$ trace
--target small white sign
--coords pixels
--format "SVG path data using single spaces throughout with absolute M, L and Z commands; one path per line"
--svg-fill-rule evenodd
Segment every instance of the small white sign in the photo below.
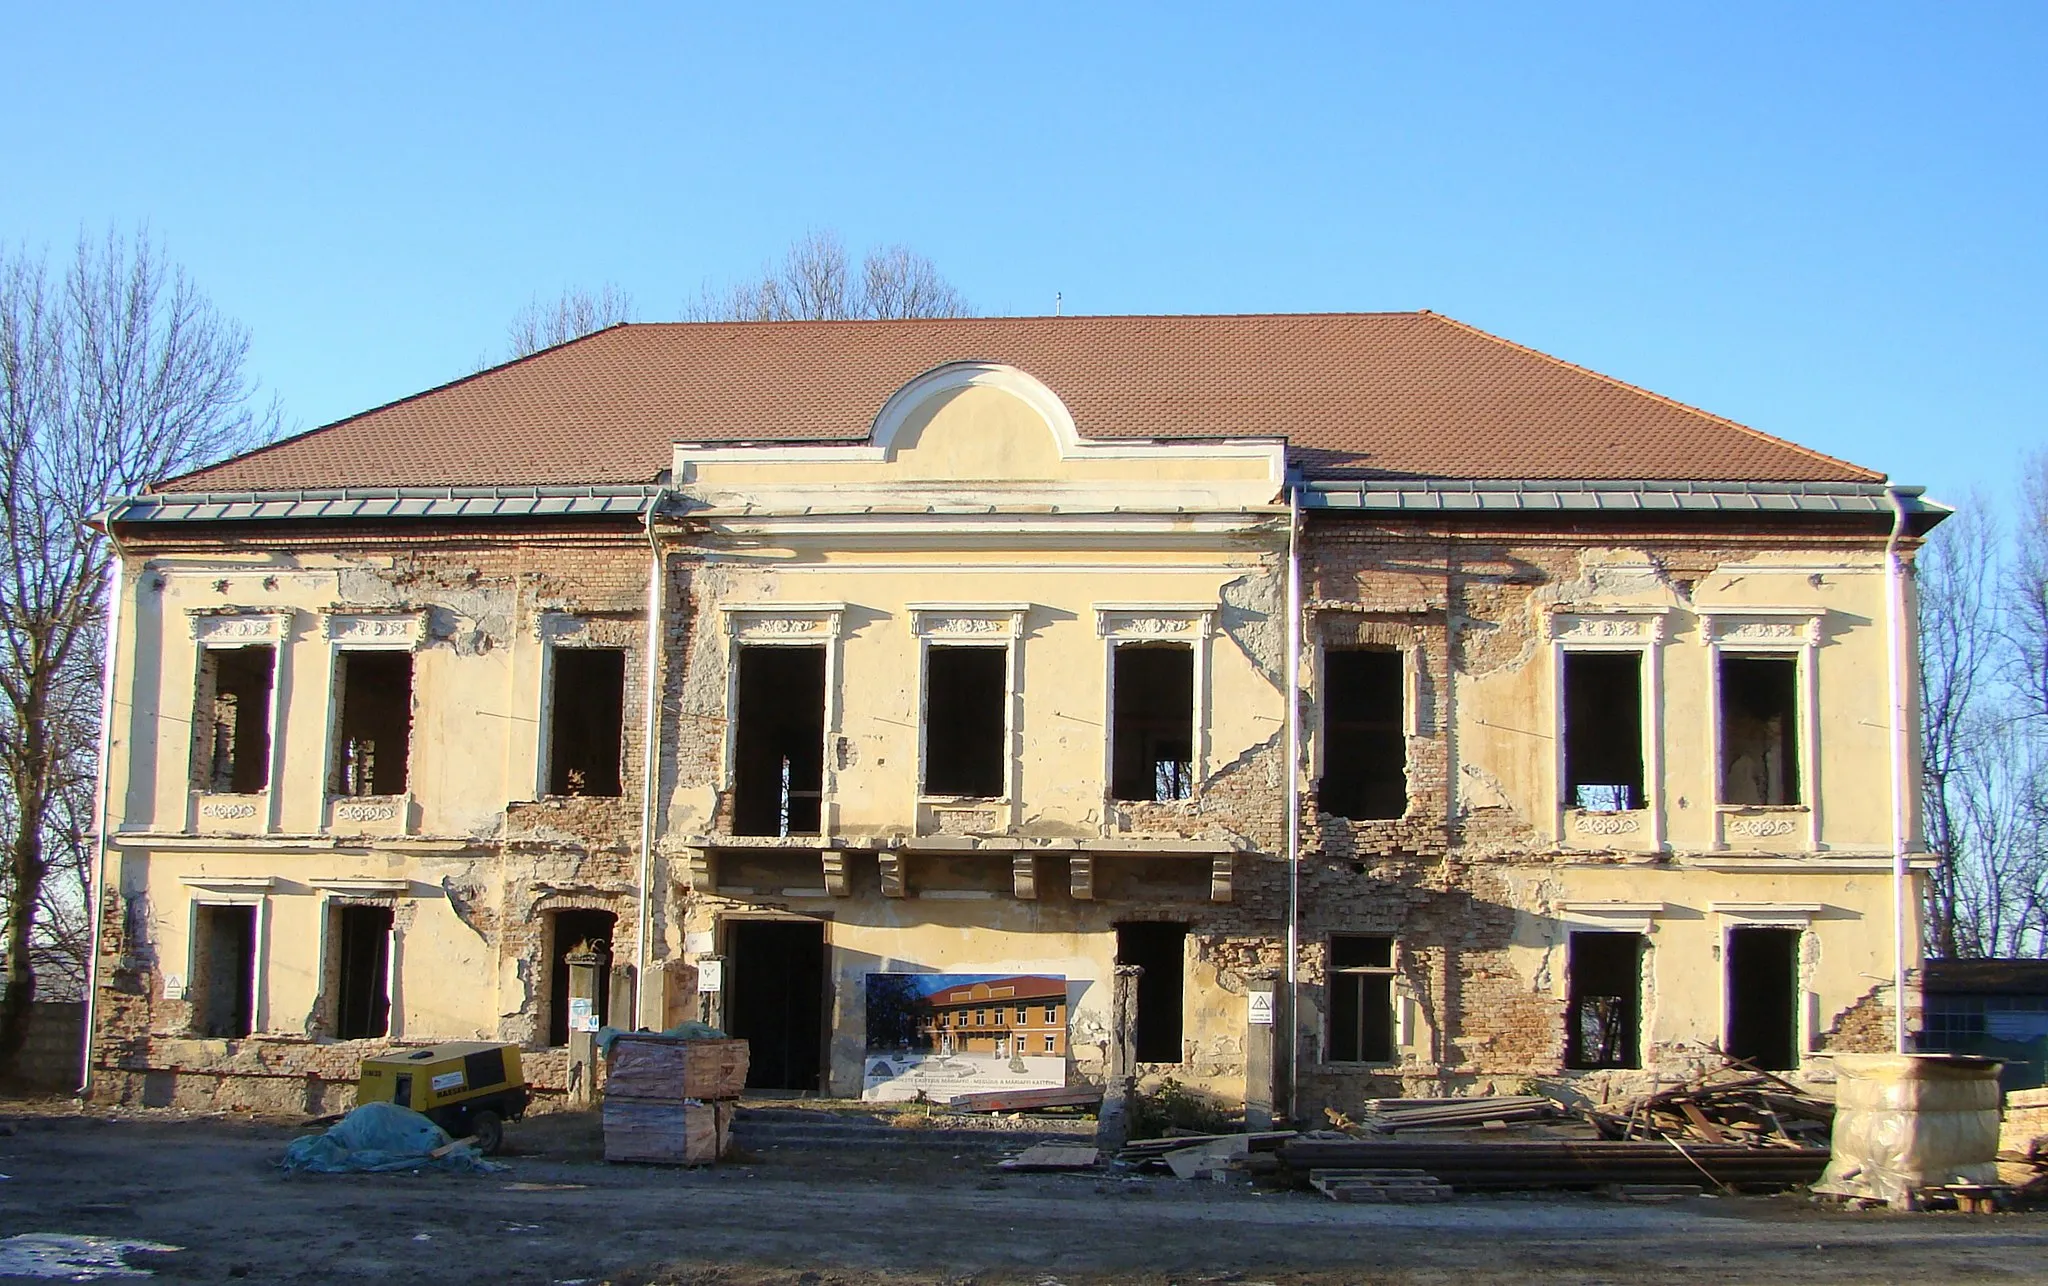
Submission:
M 1248 1001 L 1248 1021 L 1250 1025 L 1271 1026 L 1274 1020 L 1274 997 L 1271 991 L 1252 991 L 1247 993 Z
M 701 960 L 698 964 L 698 992 L 708 994 L 721 992 L 723 979 L 723 960 Z
M 182 975 L 168 974 L 164 978 L 163 994 L 165 1000 L 184 1000 L 186 991 L 185 981 Z
M 572 997 L 569 1006 L 569 1030 L 580 1032 L 595 1032 L 600 1029 L 593 999 L 585 997 Z
M 431 1083 L 432 1091 L 439 1094 L 458 1090 L 464 1087 L 464 1074 L 460 1069 L 432 1076 Z

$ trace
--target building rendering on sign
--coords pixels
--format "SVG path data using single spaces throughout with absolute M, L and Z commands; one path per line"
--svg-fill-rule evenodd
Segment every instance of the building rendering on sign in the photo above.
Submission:
M 104 1100 L 332 1109 L 366 1051 L 460 1037 L 519 1041 L 537 1088 L 563 1086 L 571 952 L 587 947 L 609 964 L 598 1020 L 654 1028 L 709 1009 L 752 1047 L 754 1085 L 858 1097 L 950 1051 L 1003 1063 L 989 1074 L 1099 1083 L 1111 1061 L 1114 968 L 1138 965 L 1133 1025 L 1141 1075 L 1311 1114 L 1367 1096 L 1454 1094 L 1543 1074 L 1617 1086 L 1732 1055 L 1814 1078 L 1832 1051 L 1891 1046 L 1895 851 L 1917 851 L 1910 702 L 1892 700 L 1912 650 L 1910 588 L 1891 568 L 1945 512 L 1883 477 L 1429 314 L 621 325 L 159 485 L 107 515 L 120 550 L 90 1079 Z M 969 976 L 967 1000 L 879 1030 L 869 1017 L 931 975 Z M 971 995 L 989 981 L 1057 984 L 1024 1004 Z M 1249 1049 L 1278 1032 L 1272 1069 Z

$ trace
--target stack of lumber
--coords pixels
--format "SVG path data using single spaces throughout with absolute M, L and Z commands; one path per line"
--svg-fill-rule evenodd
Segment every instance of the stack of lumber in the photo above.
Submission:
M 1412 1203 L 1448 1200 L 1452 1194 L 1452 1188 L 1425 1171 L 1410 1169 L 1392 1169 L 1382 1170 L 1333 1168 L 1311 1170 L 1309 1178 L 1310 1186 L 1339 1202 L 1352 1203 Z
M 1826 1146 L 1831 1136 L 1835 1104 L 1815 1096 L 1777 1076 L 1739 1061 L 1733 1061 L 1673 1088 L 1659 1090 L 1625 1104 L 1620 1110 L 1596 1112 L 1593 1117 L 1608 1140 L 1676 1139 L 1689 1144 L 1790 1148 Z
M 1828 1160 L 1828 1149 L 1680 1143 L 1676 1141 L 1565 1141 L 1433 1142 L 1318 1138 L 1293 1139 L 1281 1148 L 1282 1161 L 1293 1174 L 1306 1177 L 1318 1170 L 1420 1170 L 1457 1189 L 1597 1188 L 1612 1184 L 1676 1184 L 1705 1182 L 1724 1187 L 1783 1188 L 1817 1181 Z
M 684 1039 L 645 1033 L 617 1035 L 609 1049 L 602 1115 L 606 1160 L 690 1164 L 713 1164 L 729 1151 L 733 1116 L 746 1078 L 750 1050 L 745 1040 Z
M 1396 1134 L 1405 1130 L 1460 1128 L 1553 1119 L 1563 1114 L 1557 1102 L 1543 1096 L 1486 1096 L 1442 1099 L 1382 1099 L 1366 1101 L 1362 1125 L 1376 1133 Z
M 948 1109 L 955 1112 L 978 1113 L 1023 1112 L 1072 1107 L 1097 1108 L 1103 1100 L 1103 1090 L 1099 1087 L 1082 1086 L 1073 1088 L 992 1091 L 952 1096 L 946 1103 Z

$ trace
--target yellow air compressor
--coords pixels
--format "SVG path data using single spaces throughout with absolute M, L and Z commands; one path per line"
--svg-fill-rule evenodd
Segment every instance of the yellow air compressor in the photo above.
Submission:
M 356 1103 L 389 1102 L 420 1112 L 456 1138 L 474 1136 L 480 1151 L 495 1155 L 503 1143 L 504 1121 L 520 1119 L 530 1101 L 522 1073 L 519 1050 L 516 1045 L 473 1041 L 444 1043 L 421 1049 L 399 1050 L 361 1061 Z

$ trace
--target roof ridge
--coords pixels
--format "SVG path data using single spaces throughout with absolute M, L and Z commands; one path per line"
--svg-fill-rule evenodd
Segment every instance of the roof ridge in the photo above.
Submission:
M 1678 410 L 1833 465 L 1867 475 L 1869 481 L 1881 483 L 1888 479 L 1888 475 L 1775 435 L 1682 401 L 1509 339 L 1443 314 L 1423 310 L 1422 314 L 1457 329 L 1507 348 L 1620 388 Z
M 148 484 L 143 494 L 150 494 L 179 482 L 199 476 L 230 462 L 239 462 L 264 455 L 319 434 L 341 428 L 361 419 L 435 395 L 532 360 L 624 328 L 629 323 L 615 322 L 596 330 L 468 373 L 423 390 L 382 403 L 333 421 L 318 425 L 177 475 Z
M 1278 311 L 1238 312 L 1083 313 L 949 316 L 945 317 L 802 319 L 721 319 L 618 322 L 614 325 L 641 330 L 676 327 L 758 327 L 926 325 L 983 322 L 995 323 L 1037 321 L 1056 322 L 1091 321 L 1222 320 L 1365 318 L 1414 318 L 1437 315 L 1424 308 L 1407 310 L 1327 311 L 1292 312 Z

